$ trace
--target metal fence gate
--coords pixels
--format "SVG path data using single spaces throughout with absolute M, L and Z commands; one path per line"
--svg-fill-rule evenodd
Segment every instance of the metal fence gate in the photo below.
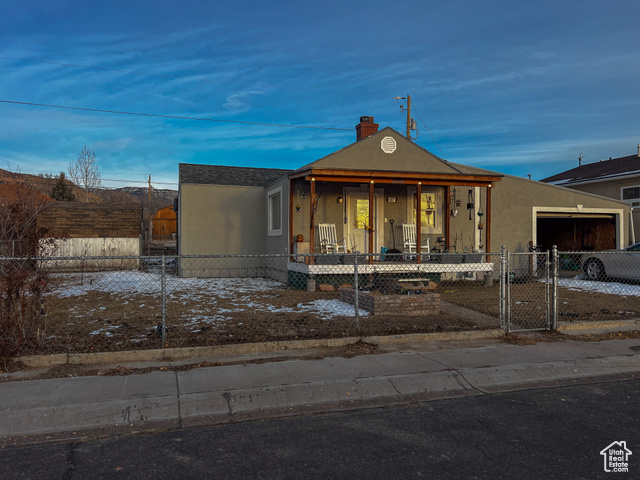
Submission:
M 549 252 L 525 252 L 511 253 L 503 250 L 502 255 L 501 304 L 501 316 L 504 329 L 508 332 L 544 330 L 548 330 L 552 328 L 554 285 L 552 281 L 552 265 Z

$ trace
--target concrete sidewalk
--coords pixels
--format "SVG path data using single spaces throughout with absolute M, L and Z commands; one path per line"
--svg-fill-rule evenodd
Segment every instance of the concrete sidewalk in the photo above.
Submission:
M 349 358 L 295 359 L 259 364 L 244 364 L 197 368 L 186 371 L 163 371 L 123 376 L 95 376 L 19 381 L 0 383 L 0 444 L 7 445 L 22 442 L 137 431 L 222 423 L 250 418 L 263 418 L 291 414 L 421 401 L 452 396 L 479 395 L 541 386 L 593 381 L 605 378 L 630 378 L 640 376 L 640 339 L 593 342 L 563 341 L 522 345 L 513 345 L 498 341 L 477 341 L 443 347 L 436 344 L 395 345 L 386 348 L 386 352 Z

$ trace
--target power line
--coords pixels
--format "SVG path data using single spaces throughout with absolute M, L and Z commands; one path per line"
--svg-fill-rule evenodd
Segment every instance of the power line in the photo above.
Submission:
M 125 115 L 151 117 L 212 122 L 223 123 L 228 123 L 252 125 L 269 126 L 285 128 L 296 128 L 322 130 L 345 131 L 351 131 L 351 129 L 328 127 L 317 127 L 298 125 L 281 124 L 261 122 L 254 122 L 234 120 L 229 120 L 206 118 L 191 117 L 171 115 L 121 111 L 100 109 L 83 107 L 76 107 L 60 105 L 45 104 L 29 102 L 6 100 L 0 100 L 0 103 L 43 107 L 103 113 L 120 114 Z
M 38 185 L 53 186 L 58 177 L 47 179 L 50 182 L 43 181 L 46 177 L 41 180 L 24 179 L 23 183 L 27 185 Z M 112 181 L 126 183 L 133 183 L 146 185 L 144 187 L 131 187 L 134 188 L 147 188 L 148 181 L 123 180 L 101 179 L 105 181 Z M 90 188 L 97 190 L 115 190 L 127 187 L 118 187 L 112 186 L 100 185 Z M 172 185 L 177 186 L 179 182 L 157 182 L 153 181 L 151 185 Z M 3 179 L 0 179 L 0 184 L 14 183 L 16 182 L 9 182 Z M 82 189 L 79 185 L 74 184 L 72 185 Z M 165 190 L 161 188 L 155 190 Z
M 413 109 L 417 112 L 416 113 L 422 122 L 425 128 L 429 134 L 434 143 L 440 152 L 442 158 L 446 160 L 446 158 L 435 139 L 429 130 L 426 124 L 420 115 L 415 108 Z
M 54 181 L 59 178 L 59 174 L 55 172 L 51 171 L 31 170 L 27 169 L 23 170 L 21 169 L 16 172 L 9 170 L 4 170 L 11 175 L 28 175 L 42 179 Z M 112 178 L 101 178 L 101 181 L 107 182 L 130 183 L 137 183 L 147 185 L 148 181 Z M 154 181 L 153 184 L 158 185 L 178 185 L 178 182 L 166 182 Z M 36 182 L 30 181 L 30 183 L 41 184 L 49 184 L 46 182 Z M 107 188 L 123 188 L 121 187 L 104 187 Z

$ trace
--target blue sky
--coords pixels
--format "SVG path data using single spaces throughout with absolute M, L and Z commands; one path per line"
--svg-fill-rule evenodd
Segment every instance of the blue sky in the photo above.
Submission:
M 377 123 L 404 132 L 406 118 L 394 97 L 411 95 L 421 146 L 451 161 L 539 179 L 578 165 L 577 156 L 583 152 L 586 162 L 633 154 L 640 139 L 640 55 L 639 47 L 640 3 L 635 0 L 582 1 L 409 1 L 297 2 L 276 1 L 212 2 L 181 0 L 83 2 L 72 0 L 4 0 L 0 6 L 0 100 L 211 119 L 320 127 L 315 129 L 133 116 L 0 103 L 0 168 L 17 169 L 25 173 L 55 173 L 65 169 L 85 144 L 95 151 L 104 184 L 115 187 L 145 182 L 149 173 L 157 187 L 175 188 L 179 162 L 288 168 L 299 167 L 354 142 L 360 115 L 373 115 Z

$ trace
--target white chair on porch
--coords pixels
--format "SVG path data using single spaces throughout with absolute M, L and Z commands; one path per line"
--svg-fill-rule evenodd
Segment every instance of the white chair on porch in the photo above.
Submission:
M 416 238 L 416 224 L 403 224 L 404 253 L 407 254 L 417 253 Z M 430 238 L 422 242 L 426 244 L 422 249 L 422 253 L 430 254 Z
M 318 224 L 318 230 L 321 249 L 321 253 L 325 254 L 332 253 L 346 253 L 346 243 L 344 238 L 340 240 L 337 239 L 336 229 L 335 224 Z

